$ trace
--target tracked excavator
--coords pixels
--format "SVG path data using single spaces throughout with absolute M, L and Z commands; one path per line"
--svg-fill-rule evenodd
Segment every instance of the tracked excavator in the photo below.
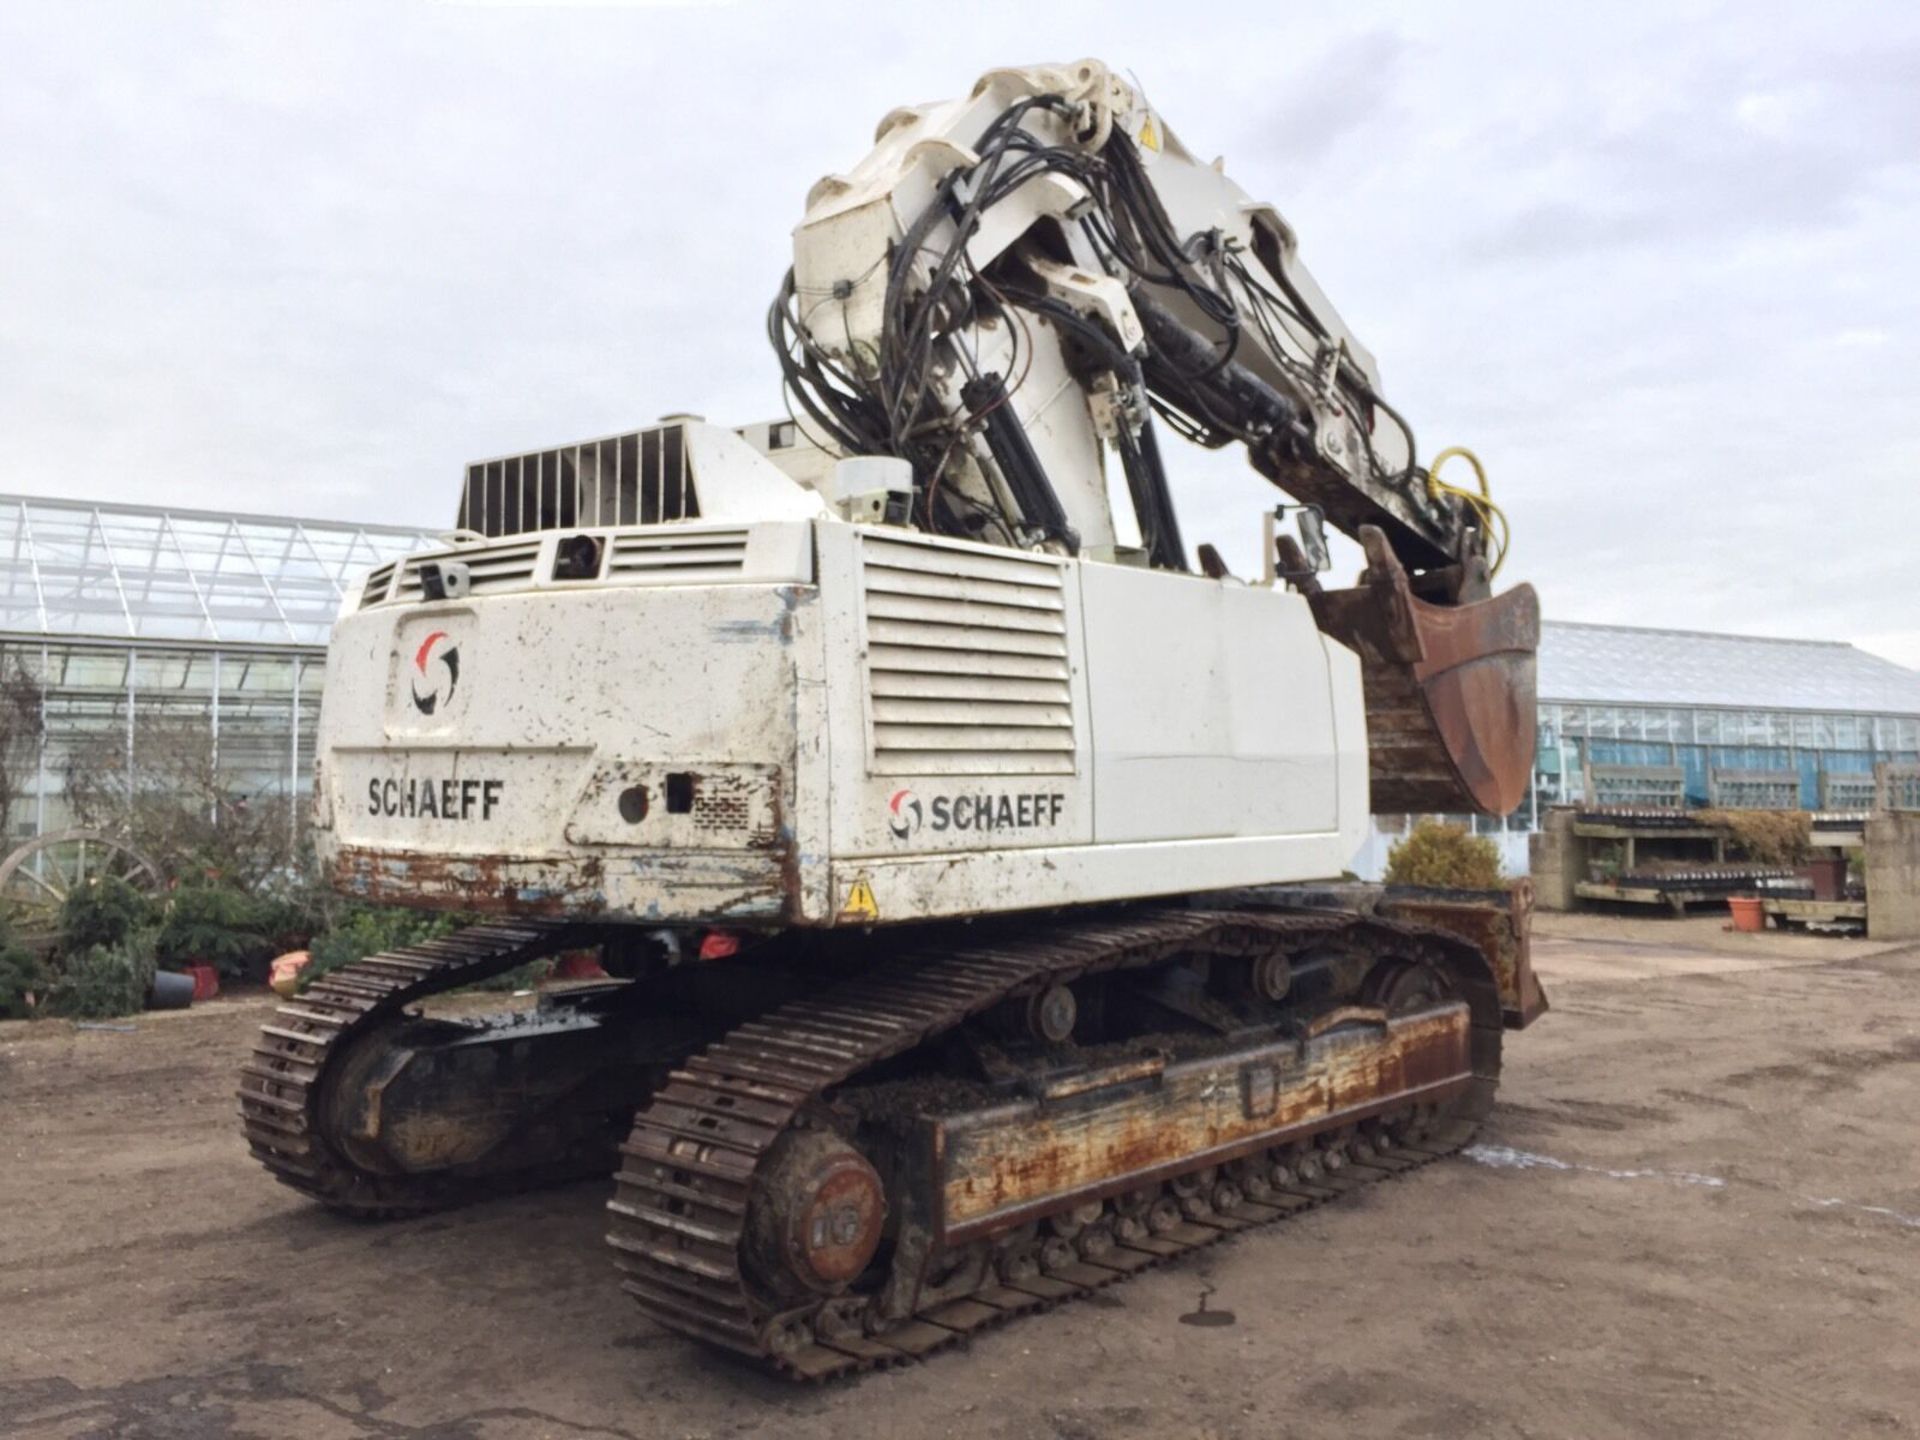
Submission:
M 679 415 L 628 433 L 471 464 L 446 542 L 374 570 L 344 604 L 330 647 L 313 798 L 320 858 L 347 896 L 471 916 L 466 928 L 331 971 L 277 1011 L 242 1070 L 245 1139 L 278 1180 L 348 1216 L 401 1217 L 580 1175 L 613 1175 L 609 1243 L 626 1291 L 666 1328 L 810 1380 L 906 1359 L 1442 1156 L 1466 1143 L 1493 1100 L 1503 1036 L 1545 1008 L 1526 956 L 1526 896 L 1393 891 L 1340 881 L 1373 812 L 1512 812 L 1532 767 L 1537 601 L 1528 586 L 1492 593 L 1506 529 L 1484 486 L 1448 483 L 1383 394 L 1377 366 L 1303 267 L 1284 219 L 1185 148 L 1135 84 L 1094 62 L 990 72 L 964 98 L 889 113 L 860 164 L 813 186 L 769 320 L 788 413 L 739 428 Z M 1184 541 L 1163 431 L 1212 448 L 1233 445 L 1288 498 L 1264 514 L 1258 575 Z M 607 974 L 498 1014 L 418 1003 L 547 957 L 588 952 Z M 1326 526 L 1358 540 L 1366 565 L 1356 586 L 1323 587 Z

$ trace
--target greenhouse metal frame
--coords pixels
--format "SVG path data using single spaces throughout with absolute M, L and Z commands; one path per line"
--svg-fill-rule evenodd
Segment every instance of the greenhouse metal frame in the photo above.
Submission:
M 0 554 L 5 556 L 0 609 L 0 698 L 31 723 L 7 725 L 8 843 L 72 824 L 64 777 L 75 764 L 98 764 L 112 750 L 131 786 L 156 744 L 204 746 L 207 761 L 234 798 L 299 796 L 310 790 L 313 744 L 328 634 L 342 603 L 367 569 L 439 542 L 433 532 L 410 528 L 20 496 L 0 496 Z

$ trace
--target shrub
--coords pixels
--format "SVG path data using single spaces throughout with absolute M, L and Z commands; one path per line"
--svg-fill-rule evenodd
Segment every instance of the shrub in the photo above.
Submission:
M 266 957 L 274 951 L 278 920 L 275 905 L 233 886 L 216 883 L 183 885 L 171 896 L 157 939 L 157 956 L 162 963 L 174 968 L 193 963 L 211 963 L 222 975 L 240 975 L 250 963 Z
M 105 1019 L 135 1013 L 144 1008 L 155 971 L 151 931 L 135 932 L 119 945 L 92 945 L 85 949 L 66 953 L 43 1007 L 45 1013 L 71 1019 Z
M 1805 811 L 1704 809 L 1696 816 L 1701 823 L 1724 830 L 1749 860 L 1760 865 L 1790 867 L 1806 863 L 1811 849 L 1811 818 Z
M 1490 838 L 1470 834 L 1464 827 L 1422 818 L 1405 837 L 1390 848 L 1385 879 L 1391 884 L 1460 889 L 1495 889 L 1504 884 L 1498 848 Z
M 17 942 L 0 925 L 0 1019 L 28 1019 L 45 996 L 52 977 L 40 957 Z
M 136 931 L 150 926 L 154 918 L 151 902 L 122 878 L 108 876 L 84 884 L 67 895 L 61 910 L 61 949 L 68 954 L 78 954 L 96 947 L 122 947 Z
M 389 907 L 356 906 L 344 912 L 330 929 L 312 938 L 309 964 L 300 972 L 303 989 L 328 972 L 380 952 L 443 936 L 463 923 L 459 916 Z

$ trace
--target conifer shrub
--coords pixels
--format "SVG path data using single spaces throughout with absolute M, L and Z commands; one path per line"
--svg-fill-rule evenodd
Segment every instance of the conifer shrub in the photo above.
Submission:
M 1500 888 L 1504 882 L 1498 848 L 1490 838 L 1473 835 L 1464 827 L 1427 818 L 1417 822 L 1407 835 L 1390 848 L 1385 877 L 1388 884 L 1457 889 L 1486 890 Z

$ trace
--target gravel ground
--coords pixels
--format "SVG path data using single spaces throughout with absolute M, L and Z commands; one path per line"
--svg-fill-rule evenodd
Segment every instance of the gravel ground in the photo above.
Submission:
M 694 1349 L 644 1322 L 618 1292 L 600 1236 L 605 1186 L 585 1185 L 385 1227 L 336 1221 L 265 1179 L 239 1142 L 230 1090 L 262 1002 L 232 1001 L 138 1022 L 133 1033 L 0 1024 L 0 1435 L 42 1437 L 553 1437 L 958 1435 L 988 1440 L 1046 1437 L 1901 1435 L 1920 1430 L 1920 983 L 1920 954 L 1845 941 L 1726 935 L 1717 922 L 1546 918 L 1538 949 L 1555 1011 L 1511 1042 L 1502 1102 L 1470 1157 L 1448 1161 L 903 1369 L 823 1389 L 791 1388 Z M 1204 1295 L 1232 1325 L 1182 1325 Z

